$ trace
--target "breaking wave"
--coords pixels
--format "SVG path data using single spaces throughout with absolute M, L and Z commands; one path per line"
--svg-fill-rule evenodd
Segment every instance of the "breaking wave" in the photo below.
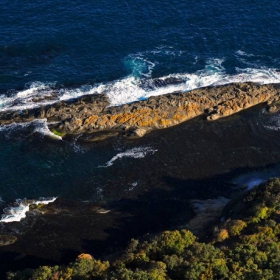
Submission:
M 18 222 L 26 217 L 26 213 L 30 210 L 30 205 L 35 204 L 37 205 L 42 204 L 48 204 L 53 202 L 56 200 L 56 196 L 51 198 L 41 198 L 37 200 L 17 199 L 13 206 L 8 207 L 3 210 L 4 214 L 2 216 L 0 220 L 0 222 L 5 223 L 14 222 Z
M 155 96 L 178 91 L 189 91 L 200 87 L 220 85 L 237 82 L 255 82 L 260 84 L 275 83 L 280 83 L 280 73 L 277 69 L 261 67 L 259 68 L 241 68 L 235 67 L 235 74 L 228 74 L 223 64 L 226 59 L 211 59 L 207 60 L 204 68 L 193 73 L 177 73 L 164 76 L 157 78 L 152 78 L 152 71 L 156 64 L 148 59 L 142 54 L 128 56 L 124 62 L 130 73 L 129 75 L 121 79 L 106 83 L 101 83 L 94 85 L 88 85 L 77 88 L 56 88 L 54 83 L 47 84 L 36 82 L 29 84 L 25 90 L 7 95 L 0 95 L 0 111 L 11 110 L 20 110 L 53 103 L 57 101 L 79 97 L 88 94 L 99 94 L 104 93 L 108 95 L 112 106 L 117 106 L 139 100 L 146 99 L 151 96 Z M 242 51 L 237 51 L 237 55 L 241 57 L 252 56 Z
M 47 119 L 36 119 L 32 121 L 25 123 L 13 123 L 6 125 L 4 125 L 0 126 L 0 131 L 6 132 L 5 133 L 5 137 L 7 138 L 12 137 L 18 132 L 16 131 L 20 131 L 23 129 L 28 129 L 30 130 L 30 134 L 32 134 L 36 132 L 44 136 L 50 137 L 50 138 L 58 140 L 62 140 L 62 136 L 57 135 L 50 131 L 47 124 L 48 124 Z

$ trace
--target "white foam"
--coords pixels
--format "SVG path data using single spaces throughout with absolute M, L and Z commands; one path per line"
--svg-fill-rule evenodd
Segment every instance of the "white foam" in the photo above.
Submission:
M 14 222 L 18 222 L 26 217 L 26 213 L 29 211 L 30 205 L 35 204 L 37 205 L 42 204 L 48 204 L 53 202 L 56 200 L 56 196 L 52 198 L 41 198 L 38 200 L 32 200 L 32 201 L 24 199 L 23 200 L 19 199 L 16 200 L 15 205 L 4 209 L 4 215 L 3 213 L 1 220 L 0 218 L 0 222 L 5 223 Z
M 119 153 L 115 156 L 103 166 L 99 166 L 99 167 L 103 167 L 105 168 L 113 165 L 113 164 L 116 160 L 121 159 L 125 157 L 136 158 L 143 158 L 148 154 L 153 154 L 158 150 L 155 150 L 149 147 L 137 147 L 139 148 L 134 148 L 121 153 Z
M 151 80 L 146 87 L 141 85 L 143 84 L 141 79 L 130 76 L 110 84 L 100 86 L 96 89 L 98 93 L 104 92 L 108 95 L 112 105 L 117 106 L 134 101 L 146 99 L 151 96 L 156 96 L 178 91 L 189 91 L 198 88 L 210 86 L 220 85 L 237 82 L 255 82 L 261 84 L 276 83 L 280 83 L 280 73 L 275 69 L 263 68 L 259 69 L 249 68 L 242 69 L 240 68 L 236 68 L 236 74 L 232 75 L 226 74 L 225 68 L 222 65 L 224 59 L 212 59 L 207 61 L 205 69 L 197 71 L 196 73 L 172 74 L 156 79 L 163 82 L 172 78 L 181 80 L 181 83 L 169 84 L 163 86 L 159 86 Z
M 0 127 L 0 131 L 5 131 L 3 132 L 12 131 L 17 129 L 21 129 L 30 125 L 30 123 L 10 123 L 12 124 L 5 125 L 1 125 Z
M 9 95 L 9 96 L 4 95 L 0 95 L 0 111 L 4 111 L 8 109 L 17 110 L 27 109 L 39 106 L 43 104 L 47 104 L 55 102 L 53 101 L 48 101 L 44 98 L 52 96 L 54 92 L 53 87 L 54 89 L 55 83 L 44 83 L 37 81 L 35 82 L 29 83 L 25 85 L 26 89 Z M 39 102 L 33 102 L 34 97 L 35 98 L 39 98 L 43 99 L 43 101 Z
M 45 136 L 47 136 L 53 138 L 53 139 L 62 140 L 62 137 L 51 132 L 48 127 L 47 119 L 35 119 L 35 120 L 25 123 L 14 123 L 6 125 L 3 125 L 0 127 L 0 131 L 4 131 L 8 133 L 5 134 L 7 138 L 8 136 L 8 134 L 14 132 L 18 130 L 24 129 L 28 127 L 33 127 L 33 133 L 36 132 L 37 132 Z
M 183 83 L 169 84 L 163 86 L 159 86 L 151 80 L 148 84 L 142 86 L 142 81 L 138 78 L 133 77 L 135 76 L 130 76 L 113 84 L 111 90 L 107 91 L 107 93 L 111 102 L 111 105 L 118 106 L 127 103 L 139 100 L 147 99 L 151 96 L 156 96 L 165 94 L 177 91 L 187 91 L 196 88 L 210 85 L 217 81 L 221 79 L 221 76 L 224 69 L 220 64 L 224 61 L 217 59 L 208 62 L 205 70 L 195 74 L 173 74 L 161 77 L 156 80 L 161 81 L 163 85 L 166 80 L 175 79 L 179 79 Z
M 280 129 L 280 116 L 279 114 L 270 118 L 270 123 L 271 123 L 270 125 L 266 125 L 265 128 L 272 130 L 274 130 L 279 131 Z
M 55 86 L 55 83 L 43 83 L 38 81 L 27 84 L 26 85 L 27 89 L 23 91 L 19 92 L 18 92 L 16 96 L 19 98 L 19 97 L 24 98 L 28 98 L 36 96 L 38 96 L 38 92 L 40 92 L 44 91 L 44 94 L 47 90 L 47 92 L 51 91 L 51 87 Z
M 35 131 L 43 135 L 48 136 L 54 139 L 61 140 L 62 140 L 62 137 L 58 135 L 55 134 L 49 130 L 47 123 L 47 119 L 43 119 L 39 120 L 35 120 L 32 122 L 37 124 L 37 125 L 34 131 Z
M 220 85 L 237 82 L 253 82 L 261 84 L 276 83 L 280 83 L 280 73 L 275 69 L 262 67 L 254 68 L 236 68 L 236 74 L 227 74 L 223 64 L 225 59 L 219 59 L 215 58 L 207 60 L 204 68 L 194 73 L 176 73 L 160 77 L 154 80 L 150 78 L 156 62 L 149 61 L 145 54 L 140 53 L 128 56 L 125 62 L 130 70 L 131 74 L 121 79 L 105 83 L 101 83 L 91 86 L 83 86 L 73 89 L 64 88 L 56 91 L 53 88 L 54 84 L 33 83 L 25 90 L 12 95 L 8 97 L 4 95 L 0 95 L 0 110 L 19 110 L 36 107 L 47 104 L 50 104 L 60 100 L 66 100 L 79 97 L 88 94 L 98 94 L 102 93 L 107 94 L 112 106 L 117 106 L 139 100 L 147 99 L 151 96 L 155 96 L 178 91 L 187 91 L 202 87 Z M 173 78 L 182 81 L 173 83 L 165 82 Z M 240 50 L 236 52 L 240 56 L 249 55 Z M 47 96 L 51 96 L 56 100 L 43 99 Z M 37 97 L 37 101 L 33 102 L 33 97 Z M 38 97 L 43 100 L 38 101 Z

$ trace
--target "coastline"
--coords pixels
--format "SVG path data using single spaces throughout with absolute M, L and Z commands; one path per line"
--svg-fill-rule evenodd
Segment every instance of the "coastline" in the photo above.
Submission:
M 86 141 L 92 141 L 101 140 L 121 134 L 129 138 L 136 138 L 141 137 L 151 130 L 166 128 L 170 127 L 199 116 L 204 115 L 206 120 L 211 121 L 226 117 L 262 103 L 274 104 L 280 100 L 280 84 L 271 84 L 261 85 L 254 83 L 234 83 L 220 86 L 215 86 L 200 88 L 187 92 L 178 92 L 157 96 L 153 96 L 143 101 L 139 101 L 119 106 L 111 107 L 107 96 L 103 94 L 86 95 L 72 100 L 57 102 L 51 105 L 43 106 L 36 108 L 17 111 L 5 111 L 0 113 L 0 125 L 9 124 L 15 122 L 28 122 L 38 119 L 46 119 L 50 129 L 56 136 L 63 137 L 69 135 L 83 134 Z M 270 106 L 271 113 L 279 110 L 279 105 Z
M 275 248 L 279 249 L 279 217 L 280 179 L 274 178 L 258 186 L 226 204 L 220 220 L 213 220 L 208 229 L 209 235 L 201 239 L 192 231 L 186 228 L 165 230 L 153 235 L 147 235 L 139 239 L 132 239 L 125 249 L 110 256 L 106 256 L 102 259 L 97 259 L 90 254 L 86 253 L 79 254 L 75 260 L 65 266 L 41 266 L 34 270 L 27 269 L 20 272 L 7 272 L 8 279 L 22 279 L 41 278 L 41 274 L 46 279 L 67 275 L 67 278 L 79 279 L 83 277 L 87 279 L 93 279 L 97 277 L 101 279 L 135 279 L 144 275 L 151 279 L 234 279 L 240 277 L 246 279 L 253 275 L 260 276 L 265 275 L 264 279 L 275 279 L 279 273 L 278 262 L 274 260 L 280 258 L 275 252 Z M 264 257 L 258 259 L 255 255 Z M 181 262 L 183 257 L 186 262 Z M 197 262 L 199 267 L 204 269 L 198 269 Z
M 28 215 L 23 222 L 5 225 L 6 234 L 13 234 L 17 231 L 22 234 L 16 235 L 18 241 L 13 244 L 0 247 L 0 253 L 3 258 L 2 271 L 34 267 L 46 264 L 67 263 L 75 258 L 79 253 L 87 252 L 99 257 L 110 254 L 125 247 L 131 238 L 138 237 L 147 233 L 154 234 L 161 230 L 172 229 L 187 223 L 194 215 L 190 202 L 192 200 L 201 200 L 214 199 L 220 196 L 229 198 L 237 192 L 236 187 L 230 182 L 238 176 L 252 171 L 257 172 L 274 165 L 280 163 L 278 132 L 273 130 L 261 131 L 258 123 L 265 125 L 265 120 L 271 115 L 263 112 L 267 105 L 262 104 L 232 116 L 212 122 L 206 122 L 203 115 L 165 130 L 155 130 L 143 137 L 132 141 L 121 136 L 109 139 L 100 143 L 84 143 L 96 150 L 101 146 L 107 149 L 115 145 L 116 141 L 126 151 L 136 146 L 144 147 L 151 146 L 159 151 L 146 158 L 134 160 L 130 159 L 117 161 L 106 169 L 101 170 L 105 173 L 112 172 L 112 176 L 101 182 L 103 187 L 102 195 L 107 198 L 108 202 L 102 205 L 93 204 L 89 210 L 89 204 L 60 199 L 45 208 L 54 209 L 43 215 Z M 97 206 L 111 211 L 105 214 L 96 213 Z M 132 182 L 138 182 L 137 186 L 130 191 Z
M 1 9 L 0 80 L 0 176 L 1 180 L 0 205 L 0 280 L 64 280 L 107 279 L 116 280 L 145 279 L 151 280 L 278 279 L 280 271 L 280 79 L 279 35 L 280 9 L 277 2 L 249 1 L 241 4 L 236 1 L 117 1 L 4 1 Z

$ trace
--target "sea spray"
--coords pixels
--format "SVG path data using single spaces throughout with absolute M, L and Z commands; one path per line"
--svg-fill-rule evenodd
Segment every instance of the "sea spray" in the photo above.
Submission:
M 21 91 L 15 92 L 13 91 L 7 95 L 0 95 L 0 111 L 26 109 L 36 107 L 36 102 L 33 101 L 36 99 L 43 99 L 46 104 L 54 102 L 47 101 L 50 97 L 55 98 L 54 93 L 58 90 L 55 90 L 55 83 L 45 83 L 37 81 L 25 84 L 25 89 Z M 42 102 L 37 102 L 39 106 Z
M 34 121 L 36 125 L 34 132 L 37 132 L 45 136 L 48 136 L 54 139 L 61 140 L 62 140 L 62 138 L 61 136 L 56 134 L 49 130 L 47 123 L 47 119 L 43 119 L 41 120 L 36 120 Z
M 19 110 L 28 109 L 54 103 L 58 101 L 67 100 L 90 94 L 99 94 L 103 93 L 107 94 L 110 100 L 111 106 L 117 106 L 139 100 L 147 99 L 151 96 L 156 96 L 179 91 L 189 91 L 198 88 L 209 86 L 221 85 L 231 83 L 253 82 L 261 84 L 276 83 L 280 83 L 280 74 L 278 70 L 273 68 L 261 67 L 254 68 L 250 67 L 245 68 L 235 67 L 235 74 L 228 74 L 226 69 L 223 65 L 227 58 L 218 59 L 214 58 L 206 60 L 204 68 L 192 73 L 174 73 L 156 78 L 152 78 L 152 73 L 155 63 L 149 60 L 142 55 L 130 55 L 125 61 L 126 66 L 130 69 L 131 74 L 123 78 L 105 83 L 98 83 L 94 85 L 86 85 L 75 88 L 65 88 L 55 89 L 55 84 L 51 83 L 43 83 L 37 82 L 31 83 L 27 89 L 20 91 L 9 96 L 3 95 L 0 96 L 0 111 L 11 110 Z M 244 57 L 243 52 L 236 52 L 241 58 Z
M 113 164 L 116 160 L 121 159 L 125 157 L 136 158 L 143 158 L 148 154 L 153 154 L 158 150 L 155 150 L 149 147 L 137 147 L 139 148 L 134 148 L 126 151 L 124 152 L 119 153 L 115 156 L 103 166 L 98 166 L 101 168 L 105 168 L 113 165 Z
M 0 218 L 0 222 L 5 223 L 14 222 L 18 222 L 26 217 L 26 213 L 30 210 L 30 205 L 35 204 L 35 205 L 44 204 L 48 204 L 53 202 L 56 200 L 56 196 L 51 198 L 41 198 L 37 200 L 17 199 L 13 206 L 8 207 L 3 210 L 4 214 L 3 213 L 1 220 Z
M 58 140 L 62 140 L 62 137 L 56 134 L 49 130 L 48 125 L 47 119 L 36 119 L 32 121 L 24 123 L 12 123 L 7 125 L 3 125 L 0 127 L 0 131 L 6 132 L 5 133 L 5 137 L 8 138 L 14 133 L 20 130 L 27 129 L 27 128 L 31 130 L 31 134 L 32 134 L 36 132 L 44 136 L 50 137 L 50 138 Z

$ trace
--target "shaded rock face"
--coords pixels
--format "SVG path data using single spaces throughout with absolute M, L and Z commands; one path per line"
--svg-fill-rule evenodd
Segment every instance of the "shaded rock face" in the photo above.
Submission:
M 10 235 L 0 235 L 0 246 L 4 246 L 12 244 L 16 242 L 17 241 L 17 237 Z
M 266 102 L 270 104 L 277 102 L 280 98 L 280 85 L 276 84 L 262 85 L 251 83 L 238 83 L 219 86 L 202 88 L 187 92 L 176 92 L 169 94 L 160 96 L 152 97 L 146 100 L 132 103 L 117 107 L 109 107 L 110 104 L 107 95 L 90 95 L 68 101 L 62 101 L 54 104 L 39 108 L 17 112 L 11 111 L 0 113 L 0 123 L 5 124 L 13 122 L 23 122 L 30 121 L 36 118 L 47 118 L 48 121 L 54 121 L 59 122 L 49 127 L 63 134 L 68 134 L 91 133 L 103 131 L 107 133 L 110 131 L 119 131 L 132 138 L 141 137 L 148 131 L 155 129 L 167 128 L 173 126 L 202 114 L 206 114 L 207 120 L 214 120 L 228 116 L 258 104 Z

